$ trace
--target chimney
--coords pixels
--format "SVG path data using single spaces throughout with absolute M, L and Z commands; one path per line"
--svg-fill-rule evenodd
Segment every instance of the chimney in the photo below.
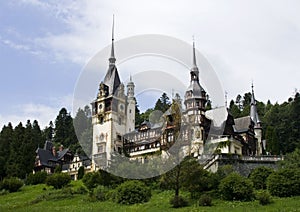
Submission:
M 59 150 L 61 153 L 63 151 L 64 147 L 63 145 L 60 145 Z

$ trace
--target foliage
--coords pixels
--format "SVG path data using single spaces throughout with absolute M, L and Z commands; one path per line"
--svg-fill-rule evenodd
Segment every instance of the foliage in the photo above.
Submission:
M 86 174 L 85 174 L 82 180 L 85 186 L 91 191 L 96 187 L 101 184 L 101 177 L 99 172 L 91 172 Z
M 276 171 L 269 176 L 267 180 L 267 187 L 271 194 L 271 195 L 281 197 L 286 197 L 300 195 L 300 169 L 282 169 L 277 171 Z
M 200 196 L 199 202 L 199 206 L 212 206 L 212 199 L 209 195 L 205 194 L 204 194 Z
M 177 208 L 184 207 L 188 205 L 188 201 L 186 201 L 182 196 L 178 196 L 176 195 L 170 199 L 170 204 L 171 204 L 173 208 Z
M 223 199 L 228 200 L 238 200 L 247 201 L 252 200 L 253 196 L 254 196 L 253 191 L 253 183 L 248 179 L 241 176 L 237 173 L 233 172 L 226 177 L 222 180 L 219 186 L 219 191 Z
M 108 188 L 101 185 L 99 185 L 94 189 L 93 193 L 96 199 L 100 201 L 104 201 L 108 199 L 108 195 L 107 195 L 109 191 L 109 189 Z
M 254 169 L 252 171 L 249 178 L 253 183 L 255 189 L 266 189 L 266 181 L 268 177 L 274 170 L 270 168 L 262 166 Z
M 82 179 L 84 175 L 84 168 L 82 165 L 78 170 L 78 180 Z
M 47 173 L 42 171 L 34 173 L 31 173 L 29 174 L 26 180 L 26 185 L 35 185 L 45 183 L 47 177 Z
M 0 189 L 4 189 L 10 192 L 15 192 L 19 191 L 19 189 L 23 186 L 23 182 L 19 179 L 15 177 L 10 177 L 12 178 L 6 178 L 2 181 L 1 185 L 2 184 Z
M 151 196 L 151 191 L 145 184 L 140 181 L 134 180 L 130 181 L 127 181 L 119 185 L 116 189 L 116 202 L 122 204 L 133 204 L 147 202 L 150 200 Z
M 270 194 L 269 192 L 265 190 L 260 190 L 262 191 L 258 191 L 255 196 L 256 196 L 256 198 L 259 202 L 262 205 L 266 205 L 272 203 L 272 199 Z
M 46 183 L 48 186 L 52 186 L 56 189 L 60 189 L 65 186 L 69 184 L 71 181 L 71 176 L 66 173 L 55 173 L 47 177 L 46 182 Z
M 279 160 L 279 165 L 284 168 L 296 169 L 300 169 L 300 148 L 295 149 L 292 153 L 287 154 L 284 158 L 284 160 L 280 161 Z

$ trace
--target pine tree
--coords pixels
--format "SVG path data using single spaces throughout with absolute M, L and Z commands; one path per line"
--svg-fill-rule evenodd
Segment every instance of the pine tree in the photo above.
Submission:
M 10 156 L 10 146 L 12 142 L 13 132 L 13 128 L 10 122 L 8 125 L 3 127 L 1 132 L 0 135 L 0 180 L 7 176 L 7 172 L 8 160 Z

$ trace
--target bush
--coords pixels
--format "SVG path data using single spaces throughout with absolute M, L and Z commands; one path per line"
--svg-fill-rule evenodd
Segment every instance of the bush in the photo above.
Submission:
M 102 201 L 106 201 L 108 198 L 108 194 L 107 196 L 109 189 L 101 185 L 100 185 L 98 186 L 94 189 L 94 195 L 97 200 Z
M 173 208 L 177 208 L 184 207 L 188 205 L 188 202 L 181 196 L 175 196 L 170 199 L 170 204 L 171 204 Z
M 241 176 L 237 173 L 233 172 L 226 177 L 222 180 L 221 181 L 219 186 L 219 190 L 222 198 L 226 200 L 237 200 L 248 201 L 252 199 L 254 195 L 253 192 L 253 183 L 248 179 Z
M 266 181 L 268 177 L 272 172 L 273 174 L 273 169 L 262 166 L 260 167 L 254 168 L 250 174 L 249 178 L 253 183 L 255 189 L 266 189 Z
M 45 183 L 47 177 L 47 173 L 42 171 L 40 172 L 36 172 L 35 174 L 31 173 L 28 176 L 26 180 L 26 184 L 29 185 L 35 185 Z
M 46 182 L 46 183 L 48 186 L 52 186 L 56 189 L 60 189 L 65 186 L 69 184 L 71 181 L 71 177 L 66 173 L 55 173 L 47 177 Z
M 3 180 L 2 185 L 2 189 L 4 189 L 10 192 L 16 192 L 23 186 L 23 182 L 19 179 L 14 177 L 10 178 L 7 178 Z
M 131 181 L 127 181 L 119 185 L 116 189 L 115 197 L 115 201 L 118 203 L 125 204 L 133 204 L 147 202 L 151 197 L 151 192 L 149 188 L 143 183 L 139 181 L 135 180 Z
M 88 192 L 86 188 L 83 186 L 78 187 L 77 189 L 75 189 L 74 193 L 77 194 L 86 194 Z
M 199 202 L 199 206 L 212 206 L 212 199 L 209 195 L 205 194 L 204 194 L 200 196 Z
M 84 173 L 85 171 L 83 166 L 81 166 L 78 170 L 78 180 L 82 179 L 84 175 Z
M 266 205 L 271 203 L 272 201 L 270 193 L 267 191 L 263 190 L 258 192 L 257 191 L 256 198 L 259 202 L 262 205 Z
M 300 195 L 300 170 L 298 169 L 282 169 L 280 170 L 275 172 L 270 175 L 267 180 L 267 187 L 272 196 L 285 197 Z
M 91 172 L 93 173 L 88 173 L 84 175 L 82 180 L 84 184 L 88 189 L 88 190 L 92 191 L 96 186 L 101 184 L 101 177 L 99 172 Z

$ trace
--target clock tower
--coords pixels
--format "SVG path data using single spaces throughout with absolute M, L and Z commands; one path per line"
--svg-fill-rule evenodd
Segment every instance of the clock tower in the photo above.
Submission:
M 134 119 L 135 109 L 134 86 L 133 82 L 130 80 L 127 87 L 128 91 L 128 96 L 125 95 L 124 86 L 121 82 L 115 62 L 116 60 L 114 52 L 114 27 L 113 25 L 112 34 L 111 54 L 109 60 L 109 66 L 103 81 L 100 83 L 96 99 L 92 103 L 92 115 L 93 137 L 92 158 L 93 170 L 102 169 L 108 167 L 110 163 L 112 154 L 121 150 L 122 146 L 122 136 L 129 131 L 134 129 Z

